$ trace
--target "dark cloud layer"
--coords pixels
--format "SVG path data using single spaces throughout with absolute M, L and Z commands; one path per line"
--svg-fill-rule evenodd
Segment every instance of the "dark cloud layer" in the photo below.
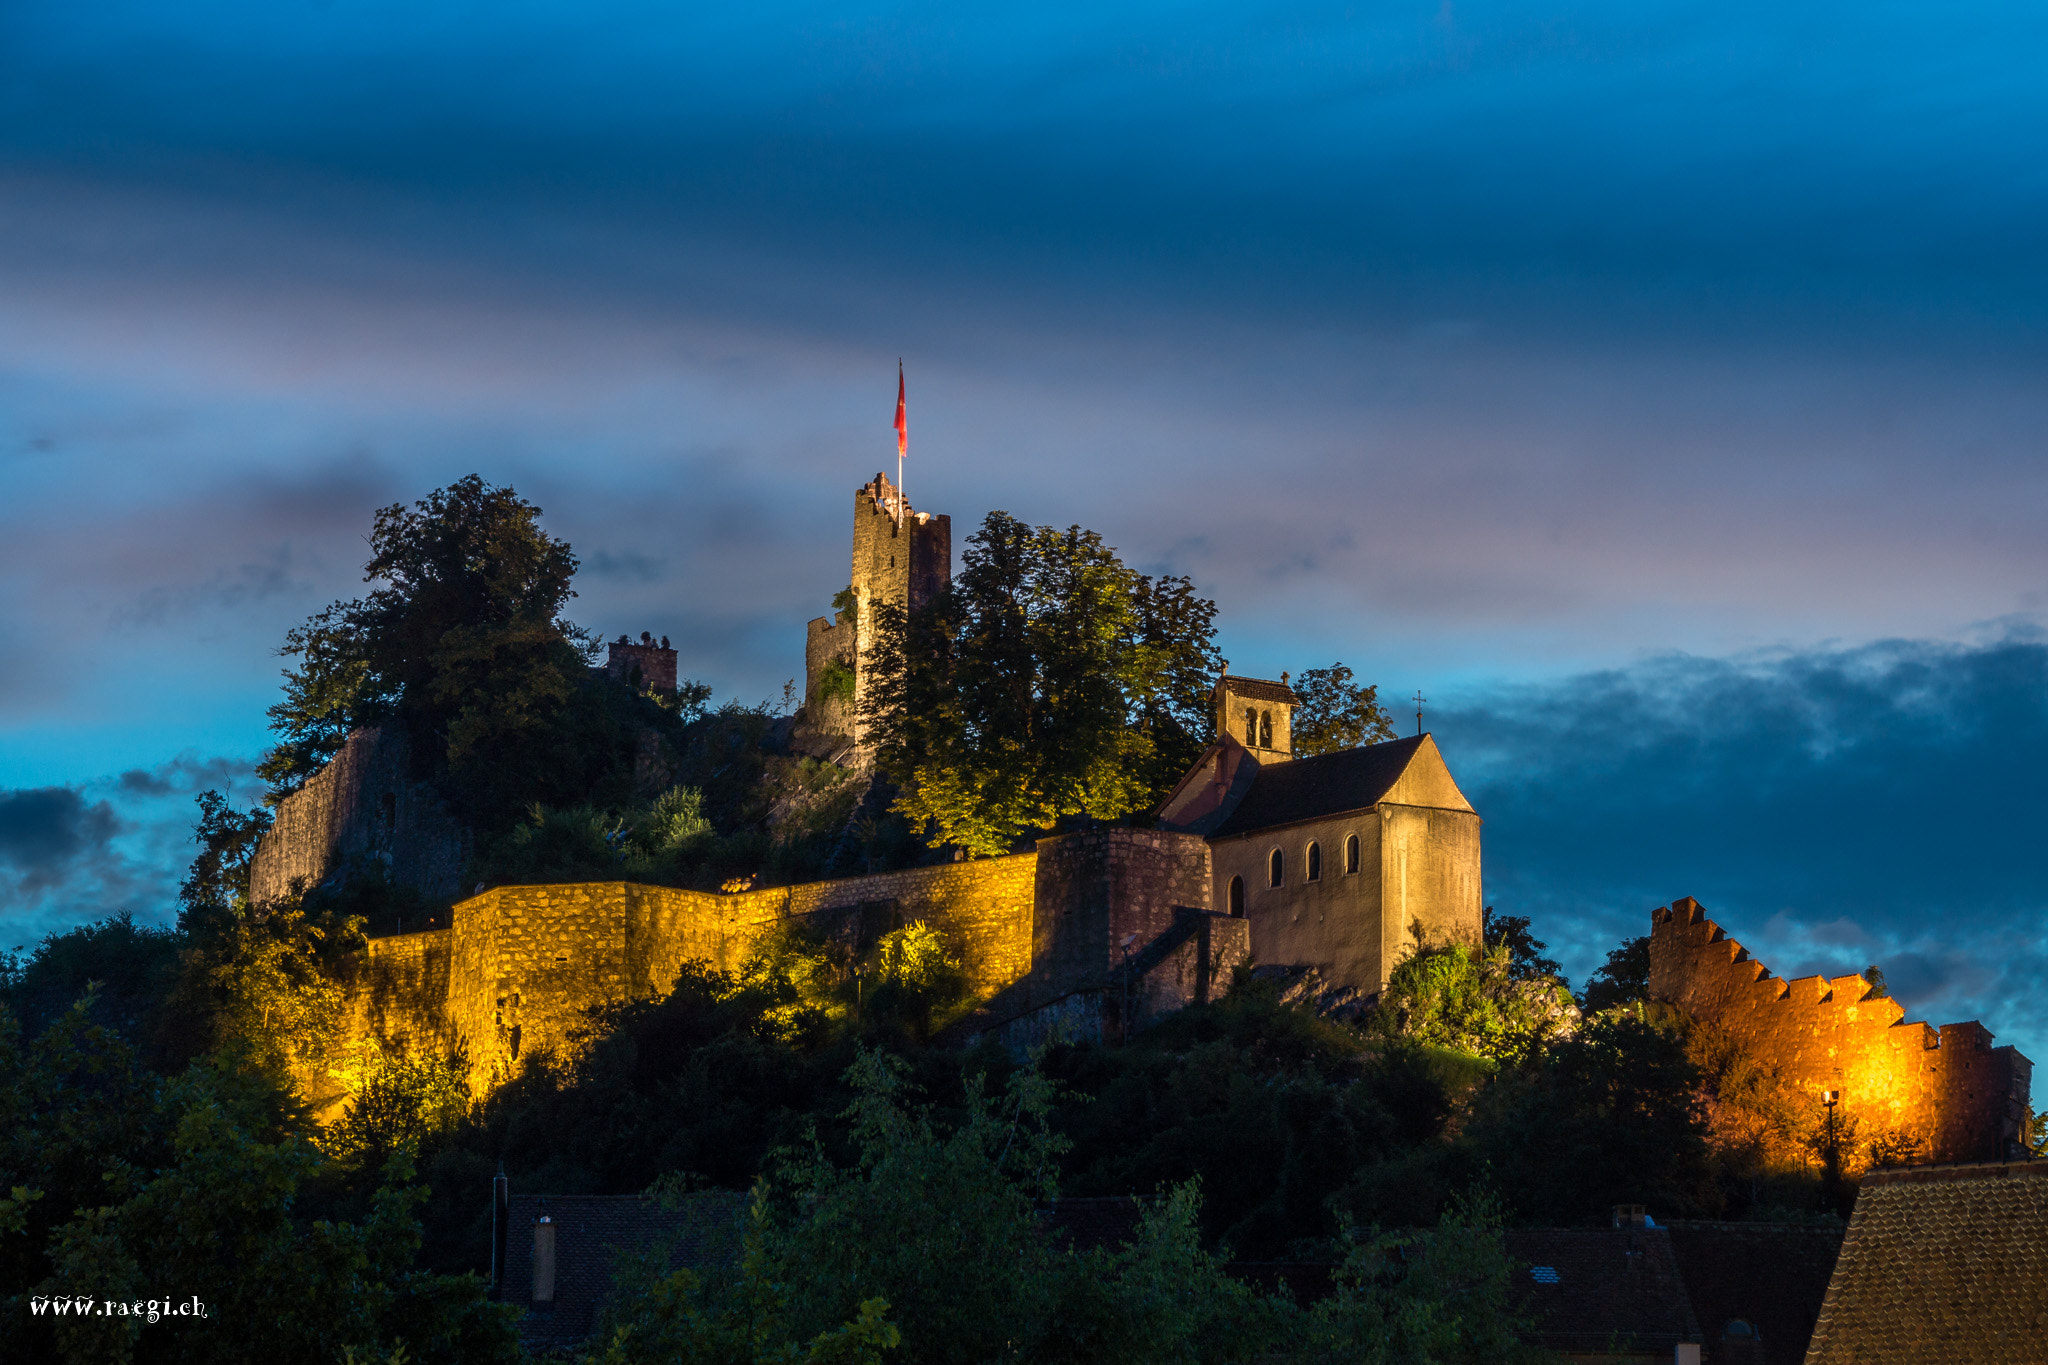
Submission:
M 104 802 L 90 803 L 77 791 L 64 786 L 0 791 L 0 862 L 39 878 L 85 855 L 101 850 L 119 827 L 112 811 Z
M 2031 632 L 1971 646 L 1907 642 L 1737 660 L 1673 657 L 1506 694 L 1442 715 L 1432 725 L 1486 820 L 1489 899 L 1537 918 L 1582 976 L 1619 939 L 1646 931 L 1648 910 L 1688 893 L 1782 976 L 1881 965 L 1908 1007 L 1980 1015 L 2000 1034 L 2048 1043 L 2048 1004 L 2034 989 L 2048 967 L 2048 888 L 2040 858 L 2048 811 L 2048 645 Z
M 177 889 L 195 853 L 192 835 L 197 816 L 195 797 L 202 791 L 217 788 L 242 807 L 255 803 L 261 790 L 248 761 L 186 752 L 161 763 L 68 787 L 0 790 L 0 948 L 36 941 L 42 935 L 124 910 L 144 922 L 170 923 L 177 914 Z

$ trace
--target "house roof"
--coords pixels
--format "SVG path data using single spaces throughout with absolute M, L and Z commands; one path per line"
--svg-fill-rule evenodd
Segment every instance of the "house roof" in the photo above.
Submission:
M 1240 802 L 1208 836 L 1214 838 L 1369 808 L 1386 799 L 1422 752 L 1434 753 L 1434 742 L 1428 734 L 1316 756 L 1262 764 Z
M 1656 1227 L 1616 1228 L 1509 1228 L 1504 1235 L 1506 1250 L 1517 1266 L 1511 1285 L 1511 1299 L 1530 1324 L 1524 1338 L 1550 1351 L 1597 1352 L 1619 1347 L 1624 1354 L 1653 1353 L 1668 1361 L 1677 1343 L 1703 1341 L 1667 1231 Z
M 1281 682 L 1230 675 L 1219 677 L 1218 686 L 1242 698 L 1291 704 L 1298 704 L 1300 699 L 1294 690 Z
M 1838 1365 L 1885 1360 L 1939 1361 L 1944 1365 L 1974 1365 L 2039 1358 L 2048 1324 L 2048 1161 L 1875 1171 L 1865 1175 L 1808 1354 L 1807 1365 Z
M 1696 1316 L 1709 1344 L 1721 1341 L 1733 1321 L 1745 1322 L 1754 1330 L 1757 1349 L 1752 1356 L 1766 1365 L 1799 1365 L 1803 1362 L 1844 1234 L 1839 1225 L 1701 1221 L 1670 1223 L 1668 1233 Z
M 717 1191 L 689 1195 L 673 1209 L 642 1196 L 513 1196 L 509 1202 L 502 1300 L 528 1310 L 519 1325 L 522 1338 L 536 1342 L 577 1341 L 587 1336 L 610 1289 L 616 1251 L 669 1249 L 669 1267 L 699 1269 L 736 1264 L 748 1205 L 746 1194 Z M 533 1311 L 533 1226 L 544 1212 L 555 1227 L 556 1294 L 550 1311 Z

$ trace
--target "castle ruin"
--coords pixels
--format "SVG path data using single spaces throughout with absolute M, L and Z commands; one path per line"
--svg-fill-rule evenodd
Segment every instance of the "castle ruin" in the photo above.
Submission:
M 1904 1008 L 1861 975 L 1780 980 L 1708 917 L 1697 901 L 1687 897 L 1652 912 L 1649 995 L 1728 1033 L 1816 1103 L 1832 1093 L 1842 1113 L 1878 1129 L 1912 1136 L 1933 1162 L 1965 1162 L 2010 1159 L 2029 1113 L 2031 1061 L 2011 1046 L 1993 1047 L 1993 1034 L 1976 1021 L 1931 1026 L 1904 1020 Z
M 1369 1000 L 1417 943 L 1480 941 L 1480 824 L 1429 735 L 1299 760 L 1292 755 L 1291 713 L 1299 698 L 1286 683 L 1224 674 L 1215 684 L 1215 739 L 1162 807 L 1155 828 L 1102 827 L 1040 840 L 1031 851 L 792 886 L 717 894 L 619 882 L 494 888 L 455 902 L 443 928 L 371 939 L 368 962 L 348 1002 L 355 1042 L 465 1053 L 480 1091 L 500 1080 L 529 1050 L 558 1048 L 590 1005 L 664 994 L 686 960 L 736 969 L 764 934 L 795 921 L 857 954 L 887 930 L 918 920 L 942 931 L 963 964 L 973 1009 L 955 1028 L 1023 1045 L 1052 1036 L 1120 1037 L 1219 990 L 1241 964 L 1313 969 L 1330 1002 Z M 913 510 L 884 474 L 855 491 L 851 568 L 840 617 L 807 623 L 805 724 L 849 763 L 864 763 L 859 723 L 879 604 L 919 609 L 950 582 L 951 519 Z M 284 895 L 340 871 L 362 843 L 374 853 L 380 803 L 420 814 L 423 829 L 440 830 L 425 788 L 402 787 L 403 765 L 383 739 L 362 731 L 334 763 L 285 800 L 257 858 L 262 898 Z M 613 642 L 605 670 L 631 687 L 674 687 L 675 652 L 646 636 Z M 426 840 L 437 852 L 400 855 L 394 826 L 391 870 L 402 877 L 418 861 L 449 894 L 462 866 L 445 829 Z M 305 1077 L 309 1093 L 331 1115 L 346 1096 L 333 1077 Z

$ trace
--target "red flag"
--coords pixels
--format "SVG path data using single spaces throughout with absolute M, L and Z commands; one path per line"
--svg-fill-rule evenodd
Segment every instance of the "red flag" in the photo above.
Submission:
M 907 424 L 904 379 L 900 362 L 899 363 L 899 393 L 894 422 L 894 427 L 898 435 L 899 449 L 899 459 L 907 455 Z

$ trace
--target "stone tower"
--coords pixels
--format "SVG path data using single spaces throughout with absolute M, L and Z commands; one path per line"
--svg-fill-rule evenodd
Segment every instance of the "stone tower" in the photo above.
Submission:
M 913 511 L 887 476 L 878 472 L 872 481 L 856 489 L 848 603 L 836 616 L 811 619 L 807 631 L 805 709 L 811 725 L 820 732 L 845 736 L 857 746 L 862 742 L 857 710 L 867 691 L 866 662 L 874 647 L 874 608 L 885 601 L 914 611 L 932 600 L 950 581 L 951 542 L 950 517 Z
M 1216 734 L 1233 736 L 1263 764 L 1291 759 L 1291 712 L 1300 699 L 1290 686 L 1284 673 L 1280 682 L 1223 674 L 1215 686 Z

